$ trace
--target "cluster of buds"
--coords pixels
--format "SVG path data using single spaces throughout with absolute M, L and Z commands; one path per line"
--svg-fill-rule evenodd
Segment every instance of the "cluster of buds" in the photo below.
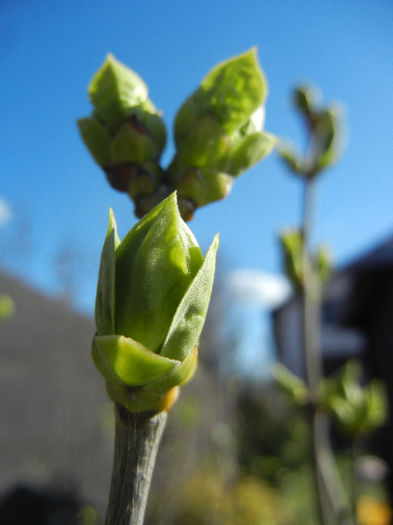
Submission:
M 86 145 L 95 160 L 103 169 L 111 186 L 119 191 L 126 192 L 137 202 L 139 198 L 156 193 L 161 181 L 162 171 L 159 162 L 160 156 L 166 144 L 166 129 L 161 114 L 155 107 L 148 97 L 148 87 L 138 75 L 115 59 L 112 55 L 108 55 L 106 61 L 93 78 L 87 91 L 94 108 L 92 116 L 78 120 L 79 130 Z
M 97 332 L 93 341 L 93 358 L 97 368 L 106 380 L 108 393 L 112 400 L 133 412 L 156 412 L 168 409 L 176 397 L 177 387 L 189 380 L 195 369 L 197 358 L 197 345 L 206 315 L 213 283 L 218 236 L 217 235 L 204 257 L 193 234 L 180 216 L 175 192 L 149 212 L 131 230 L 121 242 L 118 236 L 115 221 L 111 212 L 109 227 L 102 252 L 96 300 L 95 316 Z
M 147 86 L 139 76 L 110 55 L 94 77 L 88 89 L 89 97 L 94 107 L 93 116 L 78 121 L 81 136 L 93 157 L 104 170 L 111 185 L 117 190 L 127 192 L 134 202 L 136 216 L 141 217 L 173 191 L 177 190 L 180 210 L 185 221 L 191 219 L 195 209 L 227 196 L 236 177 L 266 156 L 274 147 L 276 140 L 272 135 L 262 131 L 264 120 L 264 104 L 267 92 L 266 82 L 257 60 L 256 51 L 252 49 L 217 66 L 204 78 L 199 87 L 181 106 L 176 117 L 174 130 L 176 150 L 174 157 L 168 168 L 164 170 L 160 164 L 160 156 L 166 144 L 166 129 L 160 114 L 149 99 Z
M 264 104 L 267 93 L 267 83 L 258 63 L 255 48 L 250 51 L 221 63 L 211 70 L 203 80 L 198 88 L 181 106 L 176 116 L 174 132 L 177 150 L 174 158 L 168 169 L 168 178 L 177 189 L 180 201 L 188 205 L 182 205 L 192 211 L 196 208 L 226 197 L 230 191 L 235 178 L 270 153 L 276 142 L 275 137 L 262 131 L 264 120 Z

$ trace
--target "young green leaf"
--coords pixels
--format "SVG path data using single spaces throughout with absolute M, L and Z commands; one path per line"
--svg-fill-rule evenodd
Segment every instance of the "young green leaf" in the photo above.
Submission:
M 210 299 L 215 270 L 216 254 L 219 242 L 217 233 L 206 255 L 202 265 L 182 299 L 175 313 L 170 327 L 160 351 L 160 355 L 183 361 L 190 350 L 197 344 L 205 319 Z
M 116 277 L 115 262 L 115 251 L 120 242 L 117 232 L 117 227 L 114 215 L 110 208 L 109 219 L 109 225 L 104 244 L 101 256 L 95 306 L 95 319 L 98 335 L 105 335 L 115 333 L 115 281 Z
M 261 132 L 257 132 L 245 136 L 243 139 L 238 142 L 231 148 L 230 157 L 230 161 L 228 169 L 228 173 L 234 176 L 237 176 L 261 160 L 270 153 L 276 144 L 277 140 L 273 135 Z
M 180 366 L 180 362 L 175 360 L 164 357 L 152 352 L 140 343 L 130 338 L 116 335 L 110 335 L 106 336 L 96 336 L 94 339 L 92 352 L 94 361 L 97 367 L 104 377 L 112 383 L 118 383 L 133 387 L 145 385 L 171 373 Z

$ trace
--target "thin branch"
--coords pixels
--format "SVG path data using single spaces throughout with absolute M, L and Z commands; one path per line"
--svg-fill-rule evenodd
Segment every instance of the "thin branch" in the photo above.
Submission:
M 310 246 L 314 181 L 313 173 L 304 177 L 305 182 L 304 189 L 302 220 L 303 252 L 303 335 L 304 352 L 306 369 L 306 377 L 311 400 L 311 405 L 309 413 L 309 422 L 312 434 L 312 461 L 316 485 L 319 520 L 322 525 L 340 522 L 348 512 L 348 506 L 345 500 L 345 494 L 337 470 L 329 441 L 327 416 L 318 408 L 319 400 L 319 391 L 323 373 L 320 334 L 320 320 L 321 300 L 319 286 L 313 271 Z
M 153 415 L 149 413 L 135 414 L 129 412 L 120 405 L 116 405 L 115 446 L 112 479 L 105 525 L 143 525 L 144 516 L 151 479 L 159 444 L 167 419 L 167 412 L 163 412 Z

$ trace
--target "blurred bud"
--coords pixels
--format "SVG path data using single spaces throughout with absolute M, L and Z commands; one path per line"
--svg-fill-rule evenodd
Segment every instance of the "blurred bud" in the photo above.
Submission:
M 226 167 L 227 158 L 230 145 L 228 139 L 223 133 L 222 129 L 218 122 L 211 115 L 207 115 L 200 118 L 190 131 L 185 138 L 179 151 L 179 160 L 184 166 L 201 168 L 206 167 L 221 169 Z
M 190 378 L 196 365 L 198 339 L 205 319 L 213 283 L 218 238 L 216 237 L 204 258 L 192 233 L 180 217 L 175 194 L 172 194 L 146 215 L 127 235 L 121 242 L 118 237 L 114 218 L 111 213 L 109 228 L 102 253 L 97 292 L 95 315 L 97 330 L 93 343 L 93 358 L 98 369 L 107 381 L 108 392 L 112 399 L 132 411 L 159 410 L 168 405 L 168 399 L 175 394 L 167 392 Z
M 332 270 L 332 258 L 331 253 L 328 247 L 324 246 L 320 246 L 317 250 L 313 258 L 313 262 L 315 271 L 317 275 L 318 279 L 321 284 L 325 284 L 328 279 L 330 278 Z
M 324 386 L 324 408 L 330 412 L 344 432 L 353 437 L 367 433 L 383 424 L 386 419 L 387 413 L 386 394 L 382 383 L 375 379 L 371 381 L 367 387 L 361 387 L 359 380 L 361 371 L 359 365 L 353 361 L 349 361 L 342 367 L 337 376 L 326 380 Z
M 282 254 L 285 273 L 290 280 L 295 290 L 299 291 L 303 290 L 304 285 L 303 266 L 303 254 L 304 244 L 302 235 L 300 230 L 293 229 L 282 232 L 279 238 L 281 245 Z
M 295 87 L 293 95 L 293 102 L 296 108 L 304 115 L 307 120 L 311 123 L 313 119 L 313 113 L 316 103 L 318 99 L 318 94 L 315 88 L 305 85 Z
M 244 137 L 234 143 L 231 149 L 228 171 L 231 175 L 237 176 L 257 163 L 270 153 L 278 141 L 273 135 L 261 132 L 256 132 L 244 136 Z
M 280 364 L 276 364 L 274 368 L 273 374 L 274 378 L 281 389 L 289 398 L 292 402 L 298 405 L 305 405 L 308 400 L 308 390 L 306 384 L 298 377 L 291 372 L 284 366 Z
M 296 292 L 301 292 L 304 288 L 304 264 L 303 259 L 304 253 L 304 243 L 301 231 L 296 229 L 283 231 L 279 237 L 281 245 L 284 269 L 285 273 L 290 280 Z M 310 267 L 309 269 L 313 292 L 319 296 L 331 274 L 332 268 L 332 260 L 330 250 L 325 246 L 320 246 L 315 253 L 311 254 Z
M 287 143 L 280 143 L 277 150 L 280 158 L 291 172 L 303 176 L 303 171 L 304 173 L 303 167 L 294 147 Z
M 203 206 L 211 202 L 225 198 L 230 192 L 233 182 L 233 177 L 225 173 L 222 173 L 214 169 L 204 168 L 190 168 L 181 178 L 178 183 L 177 189 L 179 197 L 187 199 L 194 204 L 194 208 Z
M 340 113 L 338 108 L 329 108 L 326 110 L 321 112 L 317 120 L 314 130 L 315 150 L 315 168 L 317 172 L 321 171 L 336 161 L 339 154 L 339 127 Z
M 162 177 L 163 170 L 159 165 L 153 162 L 147 162 L 143 168 L 141 167 L 135 170 L 134 174 L 130 179 L 127 189 L 127 192 L 132 199 L 137 202 L 140 197 L 153 194 L 157 189 Z M 148 211 L 154 207 L 153 205 Z
M 193 203 L 195 208 L 223 198 L 228 194 L 232 184 L 232 179 L 264 158 L 274 147 L 276 140 L 273 136 L 261 131 L 264 123 L 264 103 L 267 92 L 266 81 L 258 63 L 255 48 L 250 51 L 219 64 L 203 79 L 200 86 L 184 103 L 180 108 L 175 119 L 175 140 L 177 152 L 173 161 L 168 170 L 170 179 L 174 186 L 179 189 L 179 196 L 183 196 Z M 198 192 L 202 188 L 202 195 Z
M 336 161 L 339 154 L 341 135 L 341 112 L 337 106 L 333 106 L 322 108 L 317 106 L 318 97 L 315 89 L 308 86 L 300 86 L 295 88 L 293 98 L 295 106 L 303 117 L 305 121 L 310 138 L 310 145 L 309 150 L 303 158 L 297 153 L 293 147 L 283 142 L 279 148 L 279 155 L 290 171 L 298 175 L 308 178 L 313 178 Z
M 115 59 L 112 55 L 108 55 L 106 61 L 93 78 L 88 89 L 89 96 L 94 108 L 93 115 L 89 118 L 79 119 L 78 124 L 81 135 L 87 147 L 95 160 L 104 170 L 111 185 L 119 191 L 128 191 L 128 187 L 135 173 L 135 168 L 141 168 L 146 171 L 146 164 L 154 163 L 158 165 L 159 158 L 166 143 L 166 129 L 160 114 L 149 99 L 147 86 L 138 75 Z

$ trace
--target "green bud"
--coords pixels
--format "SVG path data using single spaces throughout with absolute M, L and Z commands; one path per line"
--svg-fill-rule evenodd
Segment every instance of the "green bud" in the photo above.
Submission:
M 217 65 L 203 80 L 201 84 L 205 99 L 207 98 L 214 115 L 218 120 L 226 133 L 230 134 L 244 124 L 259 106 L 263 104 L 267 94 L 267 86 L 265 78 L 258 61 L 255 47 L 245 53 Z
M 317 93 L 315 89 L 309 86 L 299 86 L 295 88 L 293 96 L 293 101 L 295 106 L 305 117 L 305 118 L 311 122 L 313 121 L 313 112 L 314 112 L 317 99 Z
M 132 199 L 136 200 L 142 196 L 151 195 L 155 192 L 158 187 L 162 174 L 162 170 L 159 165 L 153 162 L 148 162 L 143 167 L 138 169 L 134 177 L 131 178 L 128 184 L 127 192 Z
M 294 94 L 294 102 L 296 107 L 305 120 L 307 130 L 310 136 L 310 145 L 309 150 L 303 159 L 300 159 L 292 147 L 286 145 L 282 145 L 279 152 L 282 159 L 291 171 L 305 177 L 312 178 L 316 176 L 323 170 L 330 165 L 335 162 L 338 156 L 339 136 L 340 127 L 339 123 L 340 117 L 340 112 L 337 107 L 333 106 L 325 108 L 319 108 L 317 105 L 317 95 L 314 89 L 307 86 L 300 86 L 295 89 Z
M 335 162 L 338 156 L 338 147 L 339 139 L 338 135 L 339 121 L 339 111 L 335 108 L 329 108 L 320 114 L 315 126 L 314 130 L 315 150 L 316 148 L 315 160 L 316 168 L 319 172 Z
M 225 134 L 230 135 L 246 123 L 257 108 L 263 104 L 267 93 L 267 84 L 263 73 L 258 63 L 255 47 L 249 51 L 226 61 L 214 67 L 202 81 L 200 86 L 186 101 L 179 110 L 175 122 L 175 141 L 178 148 L 181 143 L 200 117 L 210 115 L 217 120 Z
M 111 147 L 111 137 L 105 128 L 96 120 L 92 118 L 85 118 L 77 121 L 78 127 L 84 142 L 94 159 L 99 165 L 104 166 L 108 165 L 112 162 Z
M 129 117 L 132 112 L 131 108 L 137 107 L 144 103 L 148 98 L 148 88 L 142 79 L 133 71 L 115 59 L 113 55 L 109 54 L 106 59 L 103 65 L 94 76 L 88 88 L 88 93 L 91 101 L 94 107 L 96 116 L 107 128 L 113 134 L 123 122 Z
M 308 390 L 306 385 L 303 380 L 302 380 L 291 372 L 284 366 L 280 364 L 276 364 L 274 368 L 273 375 L 277 383 L 281 389 L 288 397 L 292 402 L 298 405 L 305 405 L 309 399 L 308 394 Z
M 206 168 L 199 169 L 196 168 L 186 171 L 177 184 L 177 189 L 179 197 L 187 198 L 194 203 L 195 207 L 200 207 L 212 202 L 225 198 L 230 193 L 234 179 L 230 175 L 211 169 Z
M 386 395 L 382 384 L 377 380 L 370 381 L 369 385 L 364 387 L 360 386 L 360 379 L 361 371 L 359 365 L 353 361 L 349 361 L 342 367 L 337 375 L 325 381 L 324 386 L 324 406 L 326 410 L 330 412 L 344 432 L 352 436 L 352 437 L 365 434 L 384 423 L 387 414 Z
M 215 258 L 218 242 L 217 236 L 204 258 L 192 233 L 180 217 L 174 193 L 152 209 L 120 242 L 113 215 L 110 216 L 110 223 L 101 258 L 95 312 L 97 331 L 93 344 L 93 358 L 98 369 L 108 382 L 108 391 L 113 392 L 113 400 L 123 399 L 125 406 L 132 406 L 127 401 L 132 388 L 132 400 L 138 399 L 143 407 L 150 406 L 145 399 L 157 399 L 168 390 L 188 379 L 195 365 L 196 358 L 189 357 L 195 350 L 207 311 L 214 276 Z M 141 390 L 141 398 L 136 394 Z
M 278 147 L 278 152 L 279 156 L 289 170 L 296 174 L 303 176 L 304 169 L 302 163 L 297 154 L 295 149 L 291 144 L 281 143 Z
M 154 112 L 142 111 L 136 113 L 141 123 L 145 125 L 147 131 L 152 138 L 155 144 L 158 154 L 161 154 L 165 147 L 167 139 L 166 129 L 165 125 L 163 121 L 161 112 L 157 112 L 154 107 Z
M 227 138 L 223 133 L 222 129 L 218 122 L 212 116 L 207 115 L 200 118 L 190 131 L 183 142 L 179 152 L 179 160 L 182 165 L 189 167 L 203 168 L 206 167 L 226 170 L 227 158 L 229 150 L 229 142 Z
M 96 162 L 103 168 L 111 185 L 116 189 L 127 192 L 132 196 L 135 192 L 135 188 L 129 188 L 129 184 L 133 181 L 136 172 L 151 170 L 146 166 L 155 163 L 159 167 L 158 162 L 166 143 L 166 129 L 160 113 L 149 99 L 147 86 L 138 75 L 115 59 L 112 55 L 108 55 L 106 61 L 93 78 L 89 86 L 88 91 L 94 109 L 92 117 L 78 120 L 78 125 L 82 138 Z
M 158 158 L 159 152 L 153 139 L 147 134 L 141 132 L 132 122 L 129 121 L 122 125 L 117 133 L 114 137 L 111 145 L 112 159 L 114 163 L 130 162 L 142 165 L 154 158 Z
M 302 290 L 304 286 L 303 265 L 303 238 L 301 232 L 298 230 L 287 230 L 282 233 L 279 238 L 281 244 L 283 259 L 285 273 L 290 280 L 296 291 Z
M 320 246 L 316 252 L 314 258 L 314 264 L 315 270 L 321 284 L 326 283 L 330 276 L 332 271 L 332 259 L 330 251 L 328 247 L 324 246 Z
M 255 48 L 250 51 L 230 59 L 214 67 L 202 81 L 199 87 L 184 103 L 180 108 L 175 119 L 175 142 L 178 150 L 168 170 L 169 178 L 186 202 L 191 202 L 197 207 L 223 198 L 227 195 L 235 177 L 261 160 L 273 149 L 276 139 L 271 135 L 261 132 L 264 121 L 264 102 L 268 91 L 264 75 L 259 66 Z
M 273 135 L 266 133 L 256 132 L 245 136 L 245 137 L 237 142 L 231 149 L 228 171 L 231 175 L 236 176 L 240 174 L 261 160 L 270 153 L 276 144 L 277 140 Z

